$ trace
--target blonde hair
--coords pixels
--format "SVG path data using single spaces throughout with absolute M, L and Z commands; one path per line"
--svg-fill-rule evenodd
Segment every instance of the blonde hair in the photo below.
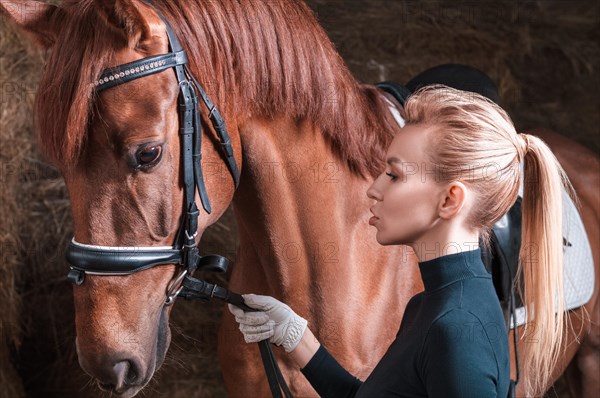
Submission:
M 427 160 L 436 168 L 436 177 L 440 182 L 461 181 L 474 191 L 477 202 L 466 218 L 467 225 L 480 232 L 484 245 L 489 246 L 491 228 L 516 202 L 521 181 L 520 162 L 524 160 L 524 171 L 522 213 L 522 239 L 515 287 L 524 286 L 519 292 L 529 314 L 524 336 L 528 336 L 527 329 L 532 326 L 535 340 L 521 347 L 521 368 L 528 396 L 542 394 L 549 386 L 554 368 L 565 347 L 561 347 L 565 328 L 563 278 L 562 188 L 577 202 L 577 198 L 566 174 L 549 148 L 540 138 L 532 135 L 518 134 L 508 114 L 492 101 L 478 94 L 462 91 L 439 85 L 423 87 L 409 97 L 404 107 L 403 116 L 407 125 L 416 124 L 434 127 L 427 138 Z

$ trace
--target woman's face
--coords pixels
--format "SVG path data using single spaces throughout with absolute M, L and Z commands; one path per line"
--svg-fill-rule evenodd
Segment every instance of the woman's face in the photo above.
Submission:
M 432 133 L 432 127 L 417 125 L 407 125 L 395 136 L 387 152 L 386 161 L 386 169 L 373 183 L 367 192 L 368 197 L 377 201 L 370 209 L 374 216 L 368 222 L 377 228 L 377 241 L 383 245 L 407 244 L 412 246 L 420 241 L 426 240 L 428 233 L 439 221 L 438 210 L 440 203 L 443 199 L 443 187 L 436 182 L 436 170 L 433 164 L 429 163 L 425 153 L 428 134 Z

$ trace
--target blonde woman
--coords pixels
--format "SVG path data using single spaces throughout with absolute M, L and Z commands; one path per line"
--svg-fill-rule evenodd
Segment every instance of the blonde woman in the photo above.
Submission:
M 558 299 L 555 312 L 555 297 L 562 297 L 562 188 L 575 196 L 566 175 L 545 143 L 535 136 L 517 133 L 508 115 L 498 106 L 481 95 L 437 85 L 420 89 L 408 98 L 402 114 L 406 125 L 388 147 L 385 171 L 374 181 L 366 194 L 373 200 L 371 224 L 377 229 L 376 240 L 383 245 L 406 245 L 411 247 L 418 259 L 425 290 L 412 298 L 408 304 L 396 338 L 364 383 L 346 372 L 316 339 L 304 319 L 283 303 L 269 296 L 244 295 L 245 303 L 260 312 L 246 312 L 230 305 L 246 341 L 255 342 L 269 338 L 272 343 L 284 347 L 319 394 L 328 397 L 506 397 L 509 391 L 510 371 L 508 336 L 504 318 L 491 278 L 482 261 L 479 237 L 487 245 L 491 228 L 515 203 L 521 181 L 519 163 L 524 162 L 523 222 L 519 272 L 524 282 L 523 302 L 535 309 L 534 318 L 540 334 L 538 343 L 523 347 L 521 368 L 530 384 L 528 390 L 533 391 L 546 382 L 559 353 L 563 329 L 563 303 Z

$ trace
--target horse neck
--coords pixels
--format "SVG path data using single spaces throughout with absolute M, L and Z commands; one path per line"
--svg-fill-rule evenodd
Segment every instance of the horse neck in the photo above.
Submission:
M 234 207 L 240 233 L 240 251 L 230 286 L 241 291 L 275 295 L 315 318 L 331 316 L 326 306 L 346 296 L 351 288 L 360 297 L 375 286 L 381 291 L 390 293 L 389 304 L 399 305 L 408 298 L 418 284 L 418 275 L 406 271 L 402 282 L 398 278 L 398 270 L 403 264 L 400 247 L 382 247 L 376 242 L 374 229 L 368 225 L 370 200 L 365 194 L 373 178 L 364 179 L 352 172 L 346 164 L 335 155 L 321 131 L 308 121 L 298 122 L 287 116 L 275 120 L 253 119 L 240 128 L 244 156 L 242 179 L 234 200 Z M 407 287 L 401 294 L 401 286 Z M 370 305 L 366 299 L 362 305 Z

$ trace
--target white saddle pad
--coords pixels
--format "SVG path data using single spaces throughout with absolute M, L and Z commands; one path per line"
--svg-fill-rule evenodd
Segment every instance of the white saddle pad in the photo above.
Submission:
M 595 281 L 595 274 L 593 258 L 589 240 L 579 213 L 574 203 L 564 189 L 563 191 L 563 235 L 565 242 L 563 249 L 564 256 L 563 260 L 564 264 L 564 294 L 566 310 L 573 309 L 582 306 L 590 300 L 593 294 Z M 527 319 L 527 313 L 524 307 L 516 308 L 515 315 L 517 322 L 517 326 L 523 325 Z M 519 196 L 523 196 L 523 185 L 522 183 L 519 192 Z M 523 164 L 521 164 L 521 174 L 523 174 Z M 513 327 L 513 321 L 511 318 L 511 327 Z

